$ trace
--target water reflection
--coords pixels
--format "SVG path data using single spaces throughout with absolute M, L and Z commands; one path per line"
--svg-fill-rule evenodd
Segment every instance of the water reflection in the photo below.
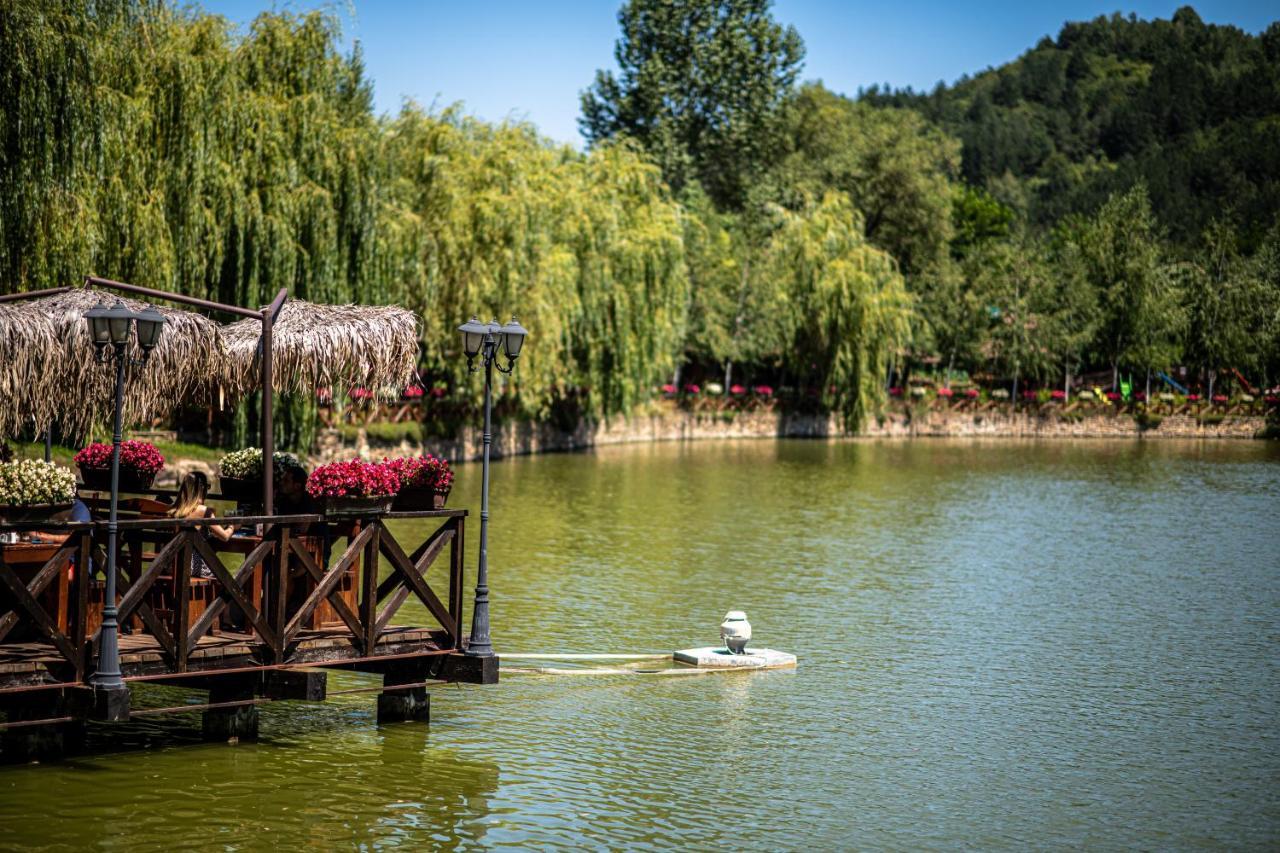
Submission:
M 261 744 L 195 746 L 196 718 L 99 733 L 131 748 L 62 765 L 0 770 L 0 821 L 5 845 L 156 847 L 189 837 L 235 849 L 289 846 L 820 848 L 1274 846 L 1280 827 L 1274 800 L 1274 733 L 1280 729 L 1280 605 L 1279 446 L 1259 443 L 1095 442 L 937 442 L 735 442 L 603 449 L 597 453 L 505 460 L 494 468 L 491 573 L 495 645 L 502 651 L 658 652 L 715 642 L 718 620 L 728 608 L 747 610 L 761 644 L 800 654 L 798 670 L 687 677 L 588 676 L 546 677 L 505 673 L 498 687 L 433 688 L 431 725 L 375 726 L 372 695 L 264 706 Z M 479 469 L 462 465 L 451 505 L 476 506 Z M 468 537 L 467 570 L 473 584 L 478 536 Z M 410 601 L 397 618 L 424 621 L 424 609 Z M 338 675 L 332 687 L 365 685 L 360 676 Z

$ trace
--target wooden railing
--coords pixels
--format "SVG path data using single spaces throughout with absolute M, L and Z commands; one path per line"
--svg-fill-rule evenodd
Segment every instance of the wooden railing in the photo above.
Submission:
M 228 632 L 245 637 L 256 663 L 265 666 L 293 661 L 300 642 L 318 635 L 342 640 L 345 657 L 377 658 L 381 641 L 406 600 L 418 599 L 432 619 L 430 646 L 441 651 L 462 650 L 464 510 L 439 510 L 335 520 L 316 515 L 262 516 L 196 520 L 132 519 L 120 521 L 117 553 L 118 623 L 133 636 L 149 637 L 172 674 L 200 670 L 191 657 L 203 639 L 224 623 L 236 623 Z M 0 524 L 0 532 L 38 529 L 69 536 L 61 545 L 0 545 L 0 669 L 14 653 L 30 654 L 34 644 L 52 649 L 67 674 L 61 680 L 80 682 L 94 669 L 101 630 L 101 594 L 107 561 L 105 522 L 81 524 Z M 393 519 L 440 520 L 439 528 L 409 552 L 402 546 L 386 523 Z M 427 579 L 428 569 L 447 551 L 447 590 L 437 591 Z M 213 523 L 261 531 L 223 541 L 206 531 Z M 213 577 L 193 578 L 191 566 L 203 563 Z

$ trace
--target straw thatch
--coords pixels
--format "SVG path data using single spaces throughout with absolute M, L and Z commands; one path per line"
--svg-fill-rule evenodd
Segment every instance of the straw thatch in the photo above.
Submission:
M 14 396 L 0 408 L 9 410 L 0 421 L 0 431 L 12 433 L 30 417 L 39 431 L 56 422 L 66 436 L 84 437 L 94 423 L 110 418 L 114 389 L 114 365 L 97 364 L 84 313 L 102 300 L 113 302 L 118 296 L 85 289 L 75 289 L 53 296 L 0 305 L 5 340 L 13 339 L 24 355 L 24 361 L 0 360 L 0 389 L 14 389 Z M 155 305 L 167 322 L 159 343 L 144 365 L 128 365 L 125 422 L 136 423 L 167 414 L 184 404 L 206 402 L 220 382 L 232 386 L 233 375 L 220 325 L 201 315 Z M 135 337 L 129 349 L 133 361 L 142 357 Z M 135 300 L 121 299 L 134 311 L 148 306 Z
M 44 315 L 21 310 L 17 304 L 0 303 L 0 438 L 15 434 L 26 426 L 42 431 L 48 427 L 48 411 L 33 407 L 32 401 L 47 393 L 48 367 L 58 348 L 58 341 L 52 325 Z
M 273 385 L 277 390 L 312 393 L 319 388 L 343 388 L 354 385 L 376 388 L 402 388 L 412 379 L 418 356 L 418 322 L 415 313 L 393 306 L 322 305 L 292 300 L 284 304 L 273 326 Z M 235 374 L 239 377 L 239 390 L 246 394 L 260 383 L 260 322 L 245 319 L 222 328 Z

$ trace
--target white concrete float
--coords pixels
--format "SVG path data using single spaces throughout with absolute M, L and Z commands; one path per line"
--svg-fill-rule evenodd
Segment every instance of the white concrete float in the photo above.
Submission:
M 731 669 L 735 668 L 762 669 L 792 668 L 797 665 L 797 657 L 793 654 L 770 649 L 745 649 L 743 654 L 733 654 L 723 647 L 704 647 L 676 651 L 672 656 L 676 662 L 703 668 Z

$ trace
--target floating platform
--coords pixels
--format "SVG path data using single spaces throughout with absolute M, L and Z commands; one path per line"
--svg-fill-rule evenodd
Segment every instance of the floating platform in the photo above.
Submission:
M 672 656 L 676 662 L 704 668 L 736 668 L 761 669 L 794 668 L 797 664 L 797 657 L 792 654 L 770 649 L 746 649 L 743 654 L 733 654 L 723 647 L 704 647 L 677 651 Z

